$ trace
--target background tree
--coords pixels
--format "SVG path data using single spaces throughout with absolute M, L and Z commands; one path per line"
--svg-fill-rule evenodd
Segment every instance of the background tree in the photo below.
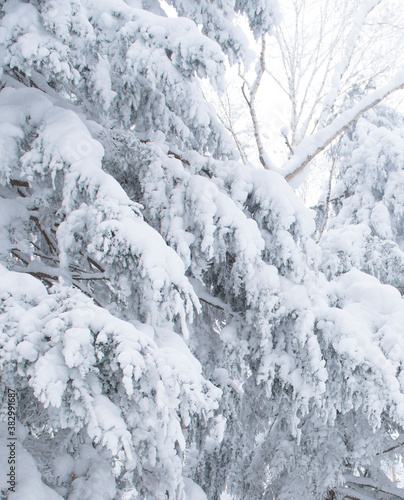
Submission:
M 284 21 L 274 29 L 274 36 L 262 40 L 257 49 L 259 53 L 255 69 L 250 66 L 240 73 L 243 80 L 242 86 L 246 103 L 246 114 L 250 114 L 257 152 L 251 157 L 260 156 L 263 167 L 280 171 L 295 188 L 304 181 L 305 175 L 297 175 L 309 171 L 305 167 L 364 112 L 402 86 L 402 74 L 394 75 L 401 65 L 402 43 L 401 15 L 402 10 L 397 2 L 386 0 L 361 0 L 350 2 L 335 0 L 314 1 L 308 0 L 292 0 L 282 4 Z M 356 90 L 363 92 L 364 101 L 356 103 L 356 109 L 348 110 L 345 96 Z M 323 171 L 331 169 L 326 159 L 322 157 Z M 235 93 L 235 108 L 242 97 Z
M 355 267 L 375 276 L 382 282 L 392 285 L 402 293 L 404 290 L 401 271 L 403 258 L 401 247 L 402 222 L 401 191 L 400 185 L 403 165 L 402 152 L 403 117 L 400 113 L 384 105 L 379 105 L 359 119 L 341 138 L 336 166 L 337 172 L 337 182 L 331 194 L 332 204 L 332 216 L 329 222 L 326 234 L 322 240 L 325 273 L 334 276 Z M 343 243 L 344 247 L 338 248 L 338 241 Z

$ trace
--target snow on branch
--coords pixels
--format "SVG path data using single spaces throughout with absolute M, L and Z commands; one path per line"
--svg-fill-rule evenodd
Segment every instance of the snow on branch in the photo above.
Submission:
M 335 139 L 352 125 L 363 113 L 372 108 L 394 92 L 404 88 L 404 71 L 399 71 L 389 83 L 366 96 L 358 103 L 350 109 L 344 112 L 340 115 L 331 123 L 311 136 L 306 138 L 296 147 L 294 156 L 285 162 L 281 170 L 286 179 L 290 184 L 293 180 L 293 187 L 297 187 L 301 182 L 296 178 L 298 174 L 302 173 L 306 166 Z

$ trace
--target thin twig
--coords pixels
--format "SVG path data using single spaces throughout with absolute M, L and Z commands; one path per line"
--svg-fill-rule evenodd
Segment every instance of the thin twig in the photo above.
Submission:
M 259 155 L 260 162 L 265 169 L 269 169 L 270 167 L 266 160 L 257 117 L 255 107 L 255 103 L 256 95 L 260 85 L 265 69 L 265 36 L 263 35 L 261 41 L 260 67 L 253 85 L 250 87 L 239 69 L 239 76 L 242 78 L 243 82 L 241 89 L 243 96 L 248 106 L 253 126 L 255 140 Z M 246 93 L 246 87 L 249 87 L 249 97 Z

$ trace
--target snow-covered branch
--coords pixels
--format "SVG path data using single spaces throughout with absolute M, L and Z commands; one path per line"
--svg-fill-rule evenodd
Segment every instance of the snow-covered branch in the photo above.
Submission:
M 342 113 L 332 122 L 324 128 L 319 130 L 312 135 L 303 140 L 294 150 L 294 155 L 282 166 L 281 171 L 287 181 L 296 187 L 300 182 L 295 178 L 302 173 L 306 166 L 335 139 L 346 130 L 364 113 L 378 104 L 391 94 L 396 91 L 404 88 L 404 71 L 399 71 L 389 83 L 362 98 L 356 105 Z

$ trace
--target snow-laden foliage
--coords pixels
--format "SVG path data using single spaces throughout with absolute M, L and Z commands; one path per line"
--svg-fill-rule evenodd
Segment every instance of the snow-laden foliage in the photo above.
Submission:
M 404 164 L 404 146 L 403 117 L 383 105 L 366 113 L 344 137 L 340 144 L 339 161 L 339 179 L 332 196 L 335 213 L 334 217 L 330 220 L 328 230 L 321 241 L 324 251 L 323 268 L 328 275 L 332 276 L 356 267 L 375 276 L 384 283 L 391 284 L 403 292 L 404 288 L 403 274 L 404 268 L 404 254 L 401 247 L 404 207 L 401 194 L 404 186 L 403 168 Z
M 14 1 L 5 2 L 2 23 L 2 64 L 5 75 L 17 72 L 20 78 L 28 78 L 38 86 L 48 85 L 98 117 L 104 113 L 139 132 L 143 139 L 156 139 L 163 133 L 171 142 L 204 151 L 208 147 L 213 153 L 217 150 L 222 154 L 230 154 L 229 148 L 221 148 L 222 130 L 211 107 L 204 104 L 193 76 L 208 77 L 215 86 L 220 85 L 224 69 L 224 57 L 218 45 L 206 37 L 201 36 L 197 26 L 188 19 L 170 19 L 120 1 L 98 2 L 64 0 L 60 2 L 47 0 L 38 2 L 37 8 L 30 3 Z
M 18 391 L 19 450 L 23 461 L 16 494 L 20 500 L 30 487 L 36 498 L 95 499 L 219 499 L 225 487 L 237 498 L 292 500 L 344 496 L 365 472 L 378 488 L 383 482 L 380 464 L 404 425 L 404 392 L 402 376 L 404 306 L 398 291 L 355 268 L 331 270 L 328 281 L 317 269 L 322 258 L 314 239 L 314 213 L 306 208 L 279 174 L 238 164 L 231 142 L 199 88 L 199 78 L 208 77 L 220 90 L 224 58 L 248 58 L 247 45 L 233 24 L 237 12 L 246 15 L 255 37 L 270 31 L 277 18 L 277 2 L 170 2 L 182 18 L 168 18 L 157 0 L 5 1 L 0 16 L 0 53 L 2 70 L 0 100 L 0 301 L 1 385 L 6 406 L 8 386 Z
M 401 371 L 401 319 L 404 312 L 400 294 L 359 272 L 352 272 L 328 285 L 324 277 L 313 274 L 319 256 L 310 235 L 314 230 L 313 214 L 302 205 L 278 174 L 245 168 L 235 163 L 201 158 L 196 152 L 173 151 L 147 144 L 122 136 L 107 156 L 108 167 L 121 182 L 126 184 L 129 194 L 144 205 L 145 218 L 158 230 L 181 257 L 203 309 L 194 321 L 190 343 L 211 380 L 224 391 L 219 416 L 200 454 L 191 448 L 187 468 L 211 498 L 218 498 L 225 484 L 239 498 L 298 498 L 310 498 L 344 482 L 345 476 L 365 469 L 379 471 L 380 453 L 394 445 L 394 432 L 401 432 L 403 400 L 401 380 L 396 378 Z
M 136 491 L 144 495 L 153 494 L 154 498 L 182 497 L 181 454 L 185 449 L 185 440 L 180 425 L 187 427 L 194 412 L 204 410 L 207 419 L 215 405 L 219 391 L 201 377 L 199 364 L 191 355 L 179 336 L 171 332 L 159 331 L 140 323 L 135 326 L 117 318 L 97 306 L 81 292 L 65 286 L 54 286 L 48 293 L 45 287 L 33 277 L 14 273 L 1 267 L 1 363 L 3 384 L 13 387 L 19 394 L 20 422 L 31 428 L 36 439 L 27 440 L 27 448 L 32 448 L 32 455 L 38 453 L 37 444 L 47 440 L 53 434 L 46 459 L 52 472 L 48 477 L 50 484 L 61 491 L 69 491 L 69 498 L 114 498 L 116 493 L 115 476 L 122 491 Z
M 272 31 L 273 26 L 280 22 L 280 12 L 276 1 L 270 0 L 255 0 L 251 2 L 244 0 L 223 0 L 219 2 L 202 2 L 190 0 L 168 0 L 169 4 L 174 6 L 180 16 L 191 18 L 198 24 L 202 26 L 202 33 L 217 41 L 223 50 L 228 56 L 231 62 L 242 57 L 245 62 L 249 62 L 251 55 L 248 50 L 248 43 L 244 34 L 234 23 L 235 13 L 242 13 L 246 15 L 249 26 L 255 38 L 264 34 Z
M 51 470 L 49 484 L 64 489 L 70 498 L 101 498 L 114 498 L 118 491 L 129 491 L 164 499 L 166 492 L 181 499 L 183 494 L 182 457 L 186 447 L 186 432 L 196 414 L 211 418 L 221 391 L 202 378 L 200 365 L 167 322 L 177 324 L 187 337 L 186 317 L 200 304 L 185 274 L 181 259 L 143 219 L 138 205 L 130 200 L 116 181 L 101 169 L 102 146 L 92 138 L 84 124 L 73 111 L 59 108 L 37 90 L 5 88 L 0 95 L 2 126 L 10 132 L 4 156 L 2 199 L 3 211 L 1 252 L 4 263 L 21 273 L 27 272 L 49 284 L 59 279 L 61 285 L 52 287 L 49 294 L 36 278 L 2 270 L 2 384 L 19 389 L 21 421 L 35 436 L 31 443 L 35 455 L 38 444 L 56 434 L 42 452 L 67 454 L 80 461 L 79 473 L 72 466 L 69 475 L 61 465 L 62 479 L 58 480 L 58 461 L 40 457 Z M 92 295 L 97 303 L 106 305 L 126 319 L 143 320 L 157 328 L 139 323 L 137 327 L 118 319 L 96 306 L 84 293 Z M 100 467 L 109 476 L 107 487 L 97 481 Z M 35 414 L 32 422 L 32 410 L 25 414 L 33 404 Z M 91 442 L 98 449 L 91 452 Z

